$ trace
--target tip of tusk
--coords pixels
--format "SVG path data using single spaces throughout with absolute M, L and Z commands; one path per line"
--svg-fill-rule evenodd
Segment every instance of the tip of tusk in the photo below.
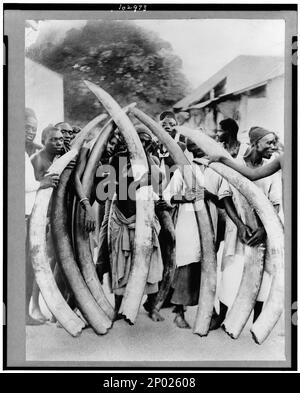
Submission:
M 87 80 L 84 80 L 84 82 L 88 88 L 92 91 L 96 88 L 101 88 L 98 86 L 94 83 Z
M 237 336 L 233 333 L 228 330 L 227 329 L 225 325 L 223 323 L 222 328 L 229 337 L 234 340 L 238 338 L 238 336 Z
M 137 103 L 135 102 L 132 103 L 127 106 L 127 109 L 129 110 L 137 106 Z
M 202 333 L 197 331 L 193 331 L 193 334 L 198 335 L 200 337 L 207 337 L 209 333 L 210 332 L 203 333 L 205 332 Z
M 88 86 L 92 83 L 87 80 L 83 80 L 84 83 Z
M 253 331 L 251 331 L 251 335 L 254 342 L 259 345 L 261 344 L 258 339 L 256 335 Z

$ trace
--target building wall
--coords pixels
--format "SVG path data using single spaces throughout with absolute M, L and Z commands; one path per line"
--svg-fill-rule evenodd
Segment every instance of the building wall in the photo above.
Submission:
M 238 100 L 230 100 L 224 101 L 217 104 L 217 113 L 214 117 L 212 109 L 206 108 L 201 110 L 201 125 L 206 129 L 209 135 L 214 128 L 216 130 L 220 121 L 230 117 L 237 121 L 239 125 L 239 139 L 243 142 L 248 142 L 248 135 L 249 129 L 253 126 L 260 126 L 276 132 L 279 137 L 281 142 L 284 143 L 284 77 L 282 76 L 273 79 L 267 83 L 266 91 L 266 95 L 249 96 L 246 91 Z M 192 115 L 187 125 L 191 127 L 195 122 Z
M 25 103 L 26 107 L 32 108 L 36 114 L 38 122 L 38 128 L 36 141 L 40 143 L 40 135 L 43 128 L 50 124 L 56 124 L 64 119 L 64 105 L 63 84 L 63 80 L 62 76 L 35 62 L 25 57 Z
M 282 143 L 284 142 L 284 81 L 283 77 L 279 77 L 272 80 L 267 84 L 266 97 L 262 97 L 258 98 L 254 97 L 247 97 L 246 110 L 245 109 L 242 124 L 240 124 L 241 132 L 248 131 L 253 126 L 261 126 L 275 132 L 279 137 Z

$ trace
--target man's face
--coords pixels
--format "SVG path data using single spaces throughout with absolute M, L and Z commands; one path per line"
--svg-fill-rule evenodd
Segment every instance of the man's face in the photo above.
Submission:
M 220 128 L 220 129 L 217 130 L 216 134 L 216 138 L 215 138 L 217 142 L 223 143 L 226 142 L 226 135 L 227 135 L 226 131 L 225 131 Z
M 63 136 L 64 142 L 66 146 L 69 146 L 71 141 L 73 138 L 73 130 L 71 126 L 67 123 L 64 123 L 58 126 Z
M 29 117 L 31 118 L 27 118 L 25 124 L 25 138 L 26 142 L 32 143 L 35 138 L 37 130 L 37 120 L 33 117 Z
M 107 144 L 106 149 L 106 153 L 108 157 L 111 157 L 113 154 L 118 144 L 118 139 L 115 137 L 114 137 L 110 139 Z
M 56 131 L 54 130 L 49 132 L 45 140 L 45 149 L 49 152 L 53 154 L 60 154 L 63 148 L 64 144 L 64 140 L 62 132 L 58 130 Z
M 71 140 L 75 139 L 75 136 L 81 131 L 79 127 L 74 127 L 76 126 L 72 127 L 72 133 Z
M 175 134 L 176 134 L 175 127 L 177 124 L 176 120 L 171 117 L 166 116 L 160 123 L 161 125 L 165 130 L 167 132 L 174 138 Z
M 266 135 L 257 142 L 256 146 L 256 150 L 261 154 L 263 158 L 270 159 L 272 155 L 276 149 L 276 138 L 274 134 L 273 133 L 269 133 L 271 134 Z

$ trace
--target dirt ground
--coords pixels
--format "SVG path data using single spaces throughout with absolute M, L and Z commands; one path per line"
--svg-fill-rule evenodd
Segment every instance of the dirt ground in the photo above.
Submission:
M 285 360 L 284 336 L 282 334 L 282 324 L 279 322 L 267 340 L 261 345 L 255 344 L 251 337 L 250 330 L 251 325 L 250 320 L 238 340 L 233 340 L 221 329 L 212 332 L 206 337 L 201 338 L 190 330 L 177 328 L 173 322 L 174 316 L 170 309 L 163 309 L 161 313 L 165 319 L 163 322 L 155 323 L 150 319 L 142 307 L 136 322 L 133 326 L 128 325 L 124 320 L 116 321 L 112 329 L 104 336 L 97 336 L 90 327 L 84 330 L 79 338 L 72 338 L 67 332 L 53 324 L 47 324 L 42 326 L 26 327 L 26 357 L 27 361 L 178 361 L 182 362 L 189 361 L 222 361 L 227 360 L 244 361 L 261 360 L 268 361 Z M 187 312 L 187 320 L 193 324 L 197 307 L 190 307 Z

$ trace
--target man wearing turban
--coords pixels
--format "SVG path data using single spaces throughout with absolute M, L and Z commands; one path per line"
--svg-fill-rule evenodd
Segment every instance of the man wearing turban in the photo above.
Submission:
M 243 271 L 245 246 L 238 238 L 238 230 L 231 220 L 227 217 L 222 261 L 222 276 L 219 295 L 220 305 L 220 314 L 214 318 L 211 328 L 215 329 L 221 325 L 226 316 L 227 311 L 232 305 L 238 290 L 241 280 Z M 274 152 L 276 147 L 276 136 L 274 132 L 265 129 L 261 127 L 252 127 L 249 132 L 250 147 L 242 159 L 234 160 L 241 166 L 252 168 L 257 168 L 265 164 L 265 160 L 269 160 Z M 269 176 L 255 181 L 254 182 L 264 193 L 269 198 L 278 213 L 281 202 L 281 196 L 280 185 L 277 178 Z M 270 284 L 270 276 L 268 272 L 268 265 L 266 267 L 254 311 L 254 322 L 262 310 L 263 304 L 268 295 Z M 251 228 L 252 232 L 247 242 L 248 246 L 255 247 L 266 242 L 266 233 L 264 228 L 258 217 L 254 216 L 253 218 L 256 223 L 256 228 Z M 243 206 L 243 199 L 237 190 L 232 187 L 233 200 L 239 217 L 244 217 L 245 213 Z

